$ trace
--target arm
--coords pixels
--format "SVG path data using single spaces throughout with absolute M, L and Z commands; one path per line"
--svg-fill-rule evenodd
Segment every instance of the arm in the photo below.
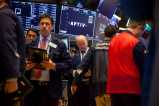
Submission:
M 138 67 L 140 71 L 140 73 L 142 73 L 144 64 L 144 60 L 147 52 L 146 53 L 146 48 L 144 46 L 141 42 L 138 42 L 135 47 L 133 51 L 133 54 L 135 62 Z
M 56 64 L 56 70 L 65 70 L 63 71 L 68 70 L 71 68 L 71 58 L 68 52 L 67 53 L 67 49 L 64 43 L 62 42 L 60 42 L 59 48 L 60 56 L 59 60 L 61 61 L 55 62 Z
M 0 29 L 1 37 L 0 42 L 0 46 L 1 50 L 0 48 L 1 65 L 3 65 L 1 71 L 2 74 L 5 79 L 18 77 L 20 75 L 19 68 L 19 59 L 16 55 L 15 53 L 17 52 L 17 41 L 16 43 L 17 36 L 15 32 L 15 27 L 16 23 L 15 22 L 11 17 L 1 14 L 0 16 L 1 22 Z
M 20 70 L 23 74 L 24 73 L 25 67 L 25 60 L 26 54 L 25 56 L 26 51 L 24 50 L 26 50 L 25 41 L 24 31 L 22 26 L 18 18 L 16 18 L 17 20 L 16 19 L 17 25 L 16 26 L 17 40 L 18 52 L 20 56 Z
M 15 19 L 16 17 L 14 15 L 7 6 L 3 8 L 1 12 L 0 10 L 0 19 L 1 23 L 0 28 L 0 38 L 1 36 L 0 43 L 0 56 L 1 60 L 0 62 L 1 66 L 0 67 L 1 71 L 1 75 L 0 76 L 4 82 L 4 93 L 8 95 L 8 96 L 14 94 L 18 89 L 18 85 L 17 81 L 19 76 L 20 76 L 20 72 L 19 68 L 20 66 L 19 61 L 20 63 L 20 58 L 18 52 L 17 40 L 16 25 L 17 24 Z

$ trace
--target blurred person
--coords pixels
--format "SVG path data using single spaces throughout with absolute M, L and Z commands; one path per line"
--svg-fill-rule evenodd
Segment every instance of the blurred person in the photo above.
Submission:
M 0 59 L 1 57 L 0 65 L 1 63 L 0 68 L 1 72 L 0 73 L 0 102 L 1 106 L 19 106 L 19 100 L 16 98 L 19 98 L 18 93 L 18 88 L 19 90 L 18 83 L 18 79 L 21 75 L 21 71 L 23 71 L 25 51 L 24 52 L 25 48 L 24 43 L 25 42 L 24 33 L 20 23 L 17 16 L 14 13 L 9 7 L 10 3 L 9 5 L 10 0 L 0 0 L 0 24 L 1 22 L 0 29 L 0 49 Z
M 31 28 L 29 28 L 26 33 L 26 44 L 30 44 L 31 43 L 36 39 L 39 34 L 37 29 Z
M 44 70 L 35 71 L 36 65 L 36 63 L 31 62 L 27 64 L 26 69 L 29 71 L 26 71 L 26 75 L 27 73 L 34 87 L 34 89 L 28 97 L 27 96 L 26 102 L 26 106 L 58 106 L 59 99 L 60 99 L 62 95 L 62 91 L 61 74 L 69 69 L 71 65 L 70 62 L 70 57 L 66 47 L 64 43 L 56 37 L 56 34 L 51 32 L 54 25 L 53 19 L 47 14 L 42 14 L 44 15 L 40 16 L 39 24 L 40 28 L 40 37 L 39 35 L 33 43 L 32 43 L 30 47 L 33 47 L 42 49 L 47 51 L 49 59 L 48 61 L 43 60 L 45 61 L 39 62 L 39 64 L 38 65 L 43 67 Z M 43 80 L 41 79 L 39 78 L 43 78 Z
M 109 43 L 112 37 L 116 35 L 117 34 L 119 30 L 118 27 L 115 26 L 110 24 L 110 25 L 107 26 L 104 30 L 104 35 L 106 38 L 106 42 Z
M 107 87 L 107 91 L 106 91 L 111 97 L 111 105 L 114 106 L 140 106 L 141 85 L 141 75 L 143 68 L 144 61 L 145 55 L 145 48 L 143 44 L 139 41 L 138 37 L 141 36 L 144 30 L 144 23 L 143 21 L 135 20 L 130 20 L 127 30 L 128 31 L 124 31 L 118 34 L 118 36 L 114 36 L 110 42 L 109 51 L 108 58 L 109 56 L 108 70 L 107 74 L 108 78 Z
M 159 75 L 159 70 L 158 72 L 159 63 L 158 59 L 159 53 L 157 48 L 159 48 L 158 43 L 159 45 L 159 28 L 157 20 L 159 20 L 158 14 L 159 0 L 152 1 L 150 0 L 120 0 L 120 5 L 122 9 L 122 10 L 127 17 L 130 17 L 134 19 L 149 20 L 150 20 L 154 23 L 153 25 L 153 29 L 155 29 L 151 31 L 151 35 L 148 47 L 149 54 L 148 52 L 147 57 L 145 60 L 144 72 L 143 81 L 143 92 L 142 96 L 143 102 L 142 106 L 158 106 L 159 104 L 159 79 L 158 81 Z M 135 7 L 136 5 L 136 9 Z
M 105 87 L 107 83 L 107 76 L 104 76 L 106 77 L 102 80 L 101 80 L 100 79 L 104 78 L 103 77 L 103 75 L 106 75 L 106 74 L 108 70 L 107 71 L 108 57 L 108 50 L 110 43 L 111 39 L 115 36 L 117 35 L 118 29 L 117 27 L 110 24 L 111 25 L 109 25 L 104 29 L 104 33 L 105 39 L 104 43 L 98 43 L 97 45 L 98 49 L 96 49 L 96 57 L 95 55 L 96 59 L 96 65 L 95 69 L 98 74 L 99 71 L 99 77 L 102 77 L 102 78 L 99 78 L 98 78 L 100 81 L 97 81 L 98 83 L 96 88 L 98 92 L 96 95 L 95 99 L 96 101 L 96 106 L 111 106 L 111 101 L 110 96 L 106 94 L 106 89 Z

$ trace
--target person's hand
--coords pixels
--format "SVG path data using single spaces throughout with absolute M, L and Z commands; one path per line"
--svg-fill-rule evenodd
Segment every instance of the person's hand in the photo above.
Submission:
M 82 70 L 78 69 L 77 70 L 73 70 L 73 74 L 72 72 L 73 77 L 76 77 L 76 75 L 80 75 L 82 72 Z
M 4 91 L 6 94 L 16 92 L 18 89 L 18 85 L 17 78 L 13 78 L 15 79 L 7 79 L 4 84 Z
M 31 70 L 34 66 L 35 68 L 36 63 L 34 63 L 30 61 L 26 61 L 26 64 L 25 69 L 27 70 Z
M 92 75 L 92 73 L 90 69 L 84 74 L 84 77 L 91 77 Z
M 43 61 L 41 64 L 41 66 L 48 70 L 55 70 L 56 66 L 56 65 L 50 58 L 49 61 Z

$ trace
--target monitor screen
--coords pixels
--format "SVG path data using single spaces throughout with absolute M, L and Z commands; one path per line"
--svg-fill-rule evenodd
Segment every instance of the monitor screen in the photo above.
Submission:
M 118 1 L 120 0 L 100 0 L 100 1 L 98 5 L 97 11 L 103 14 L 109 18 L 111 18 L 115 10 L 119 4 Z
M 93 37 L 94 35 L 94 31 L 95 21 L 96 13 L 95 11 L 91 11 L 89 10 L 83 9 L 72 7 L 66 6 L 62 6 L 61 14 L 60 18 L 59 33 L 69 35 L 77 35 L 82 34 L 88 37 Z
M 26 2 L 16 1 L 12 1 L 12 8 L 19 18 L 22 23 L 22 24 L 25 30 L 26 29 L 27 29 L 31 27 L 38 29 L 39 29 L 38 22 L 39 20 L 39 16 L 45 13 L 46 13 L 53 17 L 53 20 L 56 21 L 56 4 L 50 4 L 42 3 Z
M 107 16 L 102 15 L 104 14 L 98 13 L 96 18 L 95 25 L 95 36 L 98 36 L 102 34 L 103 32 L 104 34 L 104 30 L 109 23 L 109 18 L 108 20 Z
M 15 1 L 28 2 L 35 2 L 48 3 L 57 3 L 57 0 L 12 0 Z

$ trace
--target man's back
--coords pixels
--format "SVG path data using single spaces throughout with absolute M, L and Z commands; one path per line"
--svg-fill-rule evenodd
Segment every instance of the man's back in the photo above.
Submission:
M 14 13 L 10 10 L 8 6 L 4 6 L 4 7 L 0 9 L 0 19 L 1 23 L 0 30 L 1 35 L 0 36 L 1 37 L 0 42 L 0 54 L 2 70 L 7 71 L 4 74 L 4 76 L 5 78 L 8 73 L 12 74 L 9 76 L 16 76 L 21 73 L 19 73 L 19 55 L 22 57 L 24 57 L 24 40 L 23 31 L 24 30 L 20 29 L 20 25 L 18 21 L 18 19 Z
M 107 92 L 110 93 L 134 93 L 139 94 L 140 92 L 140 80 L 139 71 L 135 63 L 133 54 L 133 50 L 135 46 L 138 42 L 138 40 L 129 33 L 127 32 L 123 32 L 113 38 L 111 41 L 109 49 L 109 60 L 108 81 Z

